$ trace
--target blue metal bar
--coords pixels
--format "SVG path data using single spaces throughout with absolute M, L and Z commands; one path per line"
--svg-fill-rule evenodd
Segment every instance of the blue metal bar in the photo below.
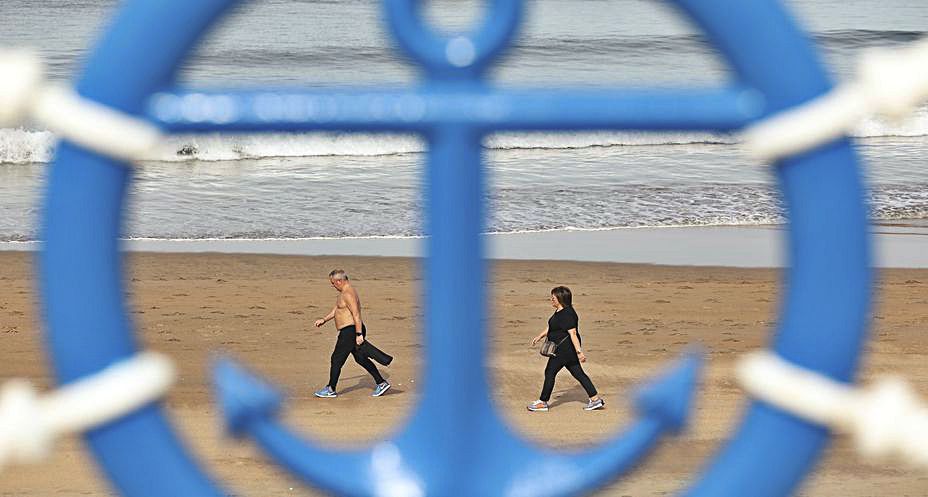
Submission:
M 475 495 L 467 490 L 484 478 L 474 460 L 493 452 L 501 440 L 502 422 L 493 410 L 489 390 L 486 336 L 487 301 L 485 292 L 486 268 L 481 234 L 484 220 L 481 134 L 465 126 L 446 125 L 436 129 L 427 136 L 430 151 L 424 184 L 426 203 L 427 258 L 424 262 L 424 312 L 423 335 L 424 365 L 421 398 L 405 428 L 392 443 L 401 451 L 404 464 L 416 470 L 429 495 Z
M 63 142 L 50 168 L 44 213 L 43 246 L 39 268 L 47 323 L 47 342 L 58 381 L 66 384 L 132 355 L 137 349 L 132 323 L 125 305 L 125 291 L 119 240 L 122 223 L 122 209 L 131 175 L 123 164 Z M 189 50 L 210 24 L 237 2 L 225 0 L 203 0 L 193 3 L 180 1 L 128 1 L 90 59 L 78 87 L 80 94 L 129 113 L 138 113 L 154 90 L 165 87 L 173 78 L 179 58 Z M 124 495 L 136 497 L 195 496 L 223 496 L 228 494 L 202 472 L 172 430 L 158 405 L 153 405 L 86 434 L 86 440 L 115 488 Z M 173 23 L 168 36 L 162 23 L 154 21 L 175 19 L 181 10 L 183 22 Z
M 149 117 L 165 129 L 175 132 L 214 131 L 385 131 L 423 132 L 443 124 L 465 125 L 484 132 L 510 130 L 580 130 L 625 129 L 648 130 L 735 130 L 764 114 L 764 105 L 760 93 L 744 87 L 711 89 L 637 90 L 498 89 L 479 87 L 458 91 L 432 88 L 418 91 L 405 89 L 383 90 L 372 89 L 252 90 L 220 91 L 183 90 L 156 94 L 150 101 L 147 111 Z
M 867 217 L 859 166 L 848 140 L 844 139 L 778 163 L 776 170 L 788 216 L 788 267 L 780 319 L 772 345 L 779 355 L 799 365 L 846 381 L 852 377 L 866 333 L 872 283 Z M 811 44 L 776 0 L 676 0 L 728 59 L 741 81 L 764 92 L 771 112 L 800 104 L 828 90 L 832 86 Z M 721 453 L 687 495 L 694 497 L 778 497 L 791 493 L 814 464 L 828 440 L 827 430 L 755 401 Z
M 430 152 L 425 184 L 427 245 L 428 258 L 424 268 L 424 344 L 429 353 L 426 357 L 423 375 L 423 397 L 429 400 L 420 406 L 423 416 L 431 420 L 428 426 L 419 426 L 439 438 L 465 449 L 446 454 L 448 464 L 454 468 L 466 462 L 468 448 L 479 448 L 469 433 L 480 418 L 472 413 L 490 410 L 489 383 L 487 376 L 487 319 L 486 268 L 482 233 L 484 229 L 484 174 L 482 160 L 481 135 L 471 128 L 450 125 L 437 128 L 428 138 Z M 468 411 L 446 408 L 460 403 L 468 406 Z

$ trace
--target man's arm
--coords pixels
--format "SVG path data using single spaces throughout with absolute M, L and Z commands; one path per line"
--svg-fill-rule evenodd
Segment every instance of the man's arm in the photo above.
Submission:
M 358 303 L 357 295 L 353 292 L 344 292 L 348 295 L 343 295 L 343 299 L 351 314 L 355 325 L 356 335 L 356 341 L 357 345 L 361 345 L 364 339 L 362 335 L 363 325 L 360 307 Z
M 331 312 L 324 317 L 316 320 L 313 324 L 317 327 L 320 327 L 330 320 L 334 318 L 337 309 L 337 305 L 333 307 Z

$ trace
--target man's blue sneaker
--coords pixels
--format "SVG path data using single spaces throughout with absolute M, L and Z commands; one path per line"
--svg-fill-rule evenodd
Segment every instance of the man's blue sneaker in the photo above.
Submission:
M 371 396 L 374 397 L 378 397 L 384 394 L 391 386 L 388 382 L 384 381 L 376 386 Z
M 332 398 L 337 397 L 336 392 L 330 387 L 325 385 L 325 387 L 313 393 L 315 396 L 321 398 Z

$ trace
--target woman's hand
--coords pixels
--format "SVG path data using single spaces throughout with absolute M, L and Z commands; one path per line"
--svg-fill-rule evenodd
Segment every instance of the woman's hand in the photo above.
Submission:
M 534 337 L 531 341 L 531 345 L 534 346 L 542 339 L 542 336 L 541 335 Z
M 578 360 L 582 363 L 586 361 L 586 357 L 582 350 L 581 350 L 577 352 Z

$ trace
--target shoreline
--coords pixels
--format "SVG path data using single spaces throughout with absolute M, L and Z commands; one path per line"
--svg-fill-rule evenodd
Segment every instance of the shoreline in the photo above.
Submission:
M 548 260 L 586 262 L 602 262 L 680 266 L 755 267 L 783 268 L 786 225 L 757 225 L 753 226 L 719 226 L 603 229 L 599 230 L 561 230 L 509 233 L 497 233 L 484 235 L 487 258 L 494 260 Z M 131 252 L 251 254 L 320 256 L 423 257 L 425 237 L 359 237 L 355 238 L 261 239 L 136 239 L 122 240 L 125 250 Z M 874 245 L 874 266 L 881 268 L 928 268 L 928 251 L 924 248 L 928 239 L 928 223 L 921 220 L 903 221 L 872 225 Z M 41 242 L 0 242 L 0 251 L 37 251 Z

